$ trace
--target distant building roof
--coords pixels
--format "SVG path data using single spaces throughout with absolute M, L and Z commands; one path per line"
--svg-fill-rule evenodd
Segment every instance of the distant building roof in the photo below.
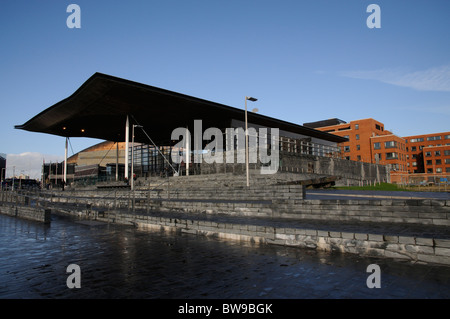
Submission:
M 314 122 L 306 123 L 303 124 L 303 126 L 310 128 L 317 128 L 336 125 L 343 124 L 344 124 L 348 123 L 344 121 L 337 118 L 331 118 L 333 119 L 322 120 Z

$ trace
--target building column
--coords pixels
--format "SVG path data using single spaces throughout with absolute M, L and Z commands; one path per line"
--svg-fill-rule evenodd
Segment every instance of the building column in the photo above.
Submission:
M 190 133 L 187 127 L 186 129 L 186 176 L 189 176 L 190 156 Z
M 116 142 L 116 174 L 115 178 L 116 182 L 118 181 L 119 173 L 119 164 L 118 166 L 119 160 L 119 142 Z
M 65 149 L 64 166 L 64 175 L 63 180 L 65 185 L 67 182 L 67 165 L 68 149 L 68 137 L 66 137 L 65 142 Z
M 125 179 L 127 179 L 128 181 L 129 175 L 128 169 L 129 163 L 129 119 L 128 114 L 126 118 L 125 135 Z

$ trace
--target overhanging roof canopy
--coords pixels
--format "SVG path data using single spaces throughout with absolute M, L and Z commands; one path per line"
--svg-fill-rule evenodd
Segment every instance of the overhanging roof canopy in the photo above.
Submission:
M 126 116 L 130 115 L 130 125 L 135 124 L 142 125 L 157 145 L 167 145 L 170 141 L 172 131 L 178 127 L 188 127 L 193 135 L 193 128 L 194 120 L 202 120 L 203 130 L 210 127 L 216 127 L 221 129 L 229 127 L 232 119 L 244 120 L 245 112 L 244 110 L 131 81 L 99 73 L 95 73 L 77 90 L 69 97 L 46 109 L 22 125 L 16 125 L 15 128 L 35 132 L 44 133 L 66 137 L 87 137 L 119 142 L 125 140 L 125 126 Z M 344 142 L 348 139 L 291 123 L 254 113 L 248 111 L 248 122 L 271 128 L 275 128 L 335 142 Z M 138 128 L 135 132 L 135 141 L 149 144 L 149 140 Z

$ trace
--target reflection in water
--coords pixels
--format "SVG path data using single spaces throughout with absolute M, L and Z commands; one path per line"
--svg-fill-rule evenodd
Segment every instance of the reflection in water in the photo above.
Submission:
M 448 267 L 426 266 L 373 258 L 363 258 L 352 255 L 336 254 L 294 248 L 227 241 L 189 235 L 151 233 L 120 225 L 82 223 L 55 215 L 50 226 L 0 215 L 0 298 L 277 298 L 450 298 L 450 275 Z M 366 287 L 367 266 L 373 263 L 381 265 L 382 289 L 370 289 Z M 81 269 L 81 289 L 69 289 L 66 285 L 67 276 L 66 269 L 69 264 L 78 264 Z

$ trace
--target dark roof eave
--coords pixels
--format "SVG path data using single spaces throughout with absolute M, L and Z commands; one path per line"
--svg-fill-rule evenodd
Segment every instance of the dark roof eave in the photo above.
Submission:
M 233 118 L 244 118 L 245 110 L 163 89 L 100 73 L 95 73 L 85 82 L 69 97 L 44 110 L 23 124 L 14 126 L 19 129 L 68 137 L 89 137 L 115 141 L 123 140 L 123 134 L 126 114 L 139 113 L 142 117 L 151 117 L 156 114 L 169 117 L 173 124 L 182 125 L 186 122 L 186 117 L 191 116 L 190 120 L 199 119 L 194 117 L 204 115 L 212 124 L 220 121 L 222 125 Z M 345 138 L 296 124 L 254 113 L 249 113 L 249 122 L 253 120 L 256 124 L 265 123 L 267 127 L 279 127 L 280 129 L 339 143 L 347 141 Z M 151 102 L 160 102 L 161 107 L 151 109 L 147 106 L 138 105 L 140 97 L 151 105 Z M 149 126 L 154 125 L 158 127 L 165 118 L 145 120 Z M 80 129 L 84 122 L 88 122 L 92 120 L 89 124 L 91 132 L 81 133 Z M 71 124 L 77 129 L 64 131 L 61 127 Z M 108 125 L 102 128 L 96 127 L 109 120 Z M 88 114 L 95 114 L 95 119 Z M 191 108 L 188 112 L 184 108 Z M 119 129 L 113 125 L 120 125 Z M 163 110 L 167 107 L 171 110 Z M 140 137 L 136 136 L 138 142 Z

